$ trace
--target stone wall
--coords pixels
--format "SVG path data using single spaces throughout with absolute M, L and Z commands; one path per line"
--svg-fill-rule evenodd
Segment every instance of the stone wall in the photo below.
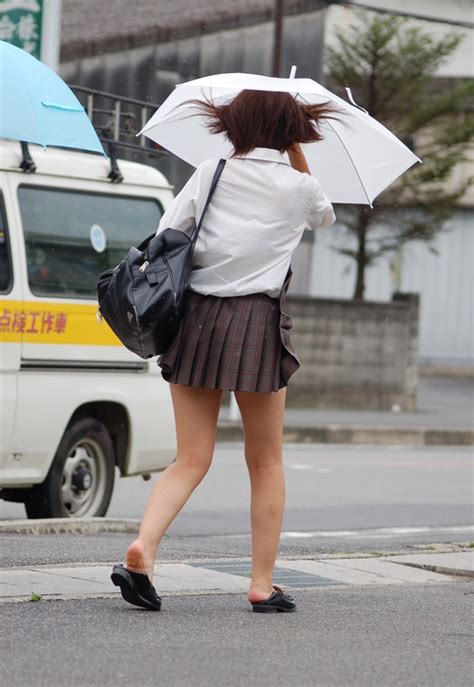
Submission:
M 288 389 L 288 406 L 330 407 L 375 410 L 386 410 L 397 404 L 403 412 L 416 410 L 418 327 L 419 297 L 415 294 L 397 294 L 392 302 L 361 302 L 292 296 L 287 297 L 287 309 L 293 320 L 292 339 L 302 364 L 291 380 Z

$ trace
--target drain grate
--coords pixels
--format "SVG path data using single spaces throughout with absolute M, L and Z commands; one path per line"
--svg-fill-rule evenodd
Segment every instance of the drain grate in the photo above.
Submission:
M 275 567 L 274 571 L 273 580 L 276 584 L 285 587 L 296 587 L 294 588 L 308 587 L 344 585 L 344 583 L 328 578 L 296 570 L 284 568 Z M 251 575 L 251 565 L 250 561 L 231 560 L 233 561 L 220 561 L 205 563 L 189 563 L 192 567 L 203 568 L 219 572 L 231 574 L 249 578 Z

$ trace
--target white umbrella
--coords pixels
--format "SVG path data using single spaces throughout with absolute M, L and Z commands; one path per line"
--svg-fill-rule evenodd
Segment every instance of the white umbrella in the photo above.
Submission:
M 333 203 L 368 204 L 399 176 L 420 159 L 386 128 L 360 108 L 347 102 L 311 79 L 292 78 L 294 67 L 290 78 L 277 78 L 251 74 L 237 73 L 212 75 L 177 85 L 175 89 L 154 114 L 139 134 L 143 134 L 195 167 L 208 158 L 230 156 L 234 149 L 223 134 L 211 134 L 206 126 L 208 119 L 190 100 L 207 100 L 220 105 L 230 101 L 244 89 L 290 93 L 303 103 L 320 104 L 329 101 L 340 110 L 339 120 L 324 120 L 319 127 L 324 140 L 302 146 L 311 171 L 319 180 L 325 192 Z

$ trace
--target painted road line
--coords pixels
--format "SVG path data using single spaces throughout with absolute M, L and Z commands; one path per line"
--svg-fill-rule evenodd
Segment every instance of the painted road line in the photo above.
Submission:
M 103 532 L 122 533 L 132 534 L 137 532 L 140 524 L 140 519 L 104 518 L 96 518 L 83 519 L 76 518 L 4 520 L 0 522 L 0 533 L 29 534 L 86 534 Z M 353 530 L 349 529 L 341 530 L 291 530 L 283 531 L 281 535 L 282 540 L 289 539 L 330 538 L 381 539 L 403 536 L 416 536 L 426 534 L 433 535 L 456 534 L 466 534 L 467 539 L 474 531 L 474 525 L 441 526 L 393 527 L 372 528 Z M 191 535 L 213 538 L 240 539 L 247 539 L 251 536 L 249 531 L 245 533 L 233 534 L 208 533 L 201 535 Z M 186 538 L 187 535 L 179 535 L 179 538 Z
M 474 532 L 474 525 L 461 525 L 459 526 L 431 526 L 409 527 L 396 527 L 376 528 L 356 530 L 345 530 L 285 531 L 281 533 L 281 539 L 313 538 L 349 538 L 372 539 L 379 539 L 403 536 L 413 536 L 421 534 L 433 534 L 466 533 L 467 535 Z

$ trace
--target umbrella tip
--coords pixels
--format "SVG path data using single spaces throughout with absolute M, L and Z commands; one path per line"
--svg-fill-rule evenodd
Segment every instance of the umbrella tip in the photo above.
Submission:
M 297 67 L 296 65 L 292 65 L 290 72 L 289 78 L 291 79 L 295 78 Z
M 351 88 L 350 88 L 346 86 L 345 89 L 347 96 L 349 100 L 354 106 L 362 111 L 368 115 L 368 111 L 364 108 L 362 106 L 358 105 L 354 98 L 352 94 Z

